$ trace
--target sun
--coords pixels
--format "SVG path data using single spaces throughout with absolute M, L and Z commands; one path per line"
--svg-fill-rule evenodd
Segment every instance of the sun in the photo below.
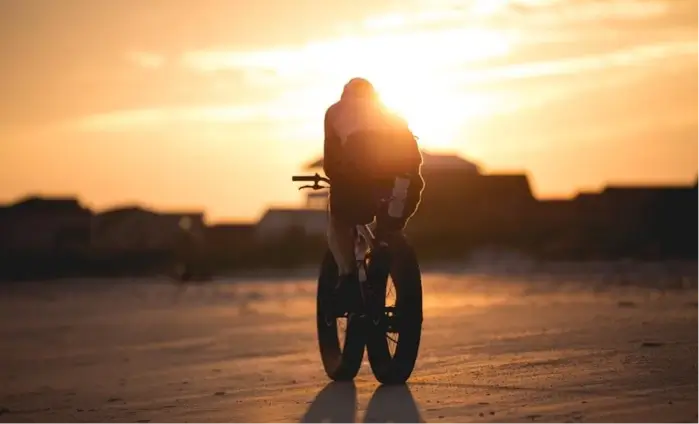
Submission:
M 306 46 L 293 61 L 283 55 L 275 70 L 281 75 L 305 88 L 291 91 L 295 111 L 303 112 L 306 108 L 298 107 L 298 103 L 325 105 L 337 101 L 338 89 L 352 78 L 363 77 L 372 82 L 386 106 L 405 118 L 423 148 L 430 150 L 456 150 L 463 146 L 463 128 L 475 119 L 494 112 L 496 93 L 479 90 L 468 76 L 469 69 L 482 68 L 482 61 L 508 55 L 515 40 L 506 33 L 490 28 L 446 27 L 437 29 L 348 36 Z M 274 60 L 264 60 L 265 65 Z
M 461 144 L 462 130 L 470 121 L 487 112 L 491 106 L 490 98 L 481 94 L 460 90 L 450 90 L 449 84 L 442 79 L 435 77 L 413 79 L 408 75 L 402 78 L 388 77 L 384 78 L 376 77 L 372 80 L 384 104 L 407 121 L 414 134 L 419 137 L 419 143 L 422 148 L 434 151 L 448 151 L 453 150 Z M 416 81 L 425 81 L 421 84 L 416 84 Z
M 366 39 L 354 46 L 350 43 L 346 52 L 351 61 L 342 61 L 344 67 L 338 74 L 364 77 L 373 83 L 385 105 L 406 119 L 413 132 L 419 137 L 421 147 L 431 150 L 453 150 L 461 144 L 460 134 L 469 121 L 490 112 L 493 96 L 475 92 L 473 88 L 460 84 L 459 80 L 468 70 L 471 61 L 509 53 L 509 42 L 503 35 L 492 31 L 471 29 L 466 31 L 457 30 L 441 33 L 436 36 L 379 39 L 373 44 Z M 349 47 L 361 47 L 361 54 L 354 54 Z M 453 49 L 457 43 L 459 47 L 458 52 Z
M 458 97 L 423 86 L 416 90 L 405 89 L 412 86 L 407 81 L 395 80 L 382 81 L 380 78 L 375 84 L 383 102 L 387 107 L 404 118 L 407 122 L 414 134 L 418 136 L 421 147 L 431 150 L 447 150 L 453 148 L 457 140 L 459 129 L 465 117 L 462 110 L 458 105 L 459 101 Z

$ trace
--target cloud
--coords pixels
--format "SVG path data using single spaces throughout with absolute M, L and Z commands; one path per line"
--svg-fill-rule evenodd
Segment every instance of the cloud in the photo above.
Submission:
M 589 55 L 550 61 L 532 62 L 466 72 L 455 78 L 454 84 L 473 85 L 495 83 L 509 80 L 528 79 L 601 71 L 615 67 L 632 66 L 679 56 L 697 56 L 698 46 L 696 42 L 675 42 L 673 43 L 660 43 L 652 45 L 638 46 L 603 54 Z
M 205 123 L 210 124 L 237 124 L 255 122 L 266 122 L 278 124 L 288 121 L 301 121 L 320 117 L 322 106 L 331 102 L 336 94 L 333 85 L 316 81 L 311 74 L 305 85 L 295 89 L 288 89 L 271 101 L 246 104 L 216 104 L 175 107 L 158 107 L 118 111 L 84 117 L 75 124 L 78 129 L 84 131 L 123 131 L 136 129 L 140 130 Z M 505 82 L 601 71 L 612 68 L 640 65 L 660 59 L 682 55 L 697 56 L 697 44 L 687 42 L 635 47 L 602 55 L 593 55 L 562 60 L 546 61 L 474 70 L 452 69 L 436 87 L 438 92 L 447 92 L 451 90 L 463 90 L 482 89 L 484 85 L 492 84 L 496 86 Z M 504 108 L 500 112 L 511 111 L 512 107 Z M 412 95 L 421 95 L 419 90 Z M 498 113 L 495 109 L 488 113 Z M 270 56 L 278 58 L 284 56 Z
M 164 126 L 171 130 L 173 126 L 181 126 L 193 123 L 229 123 L 244 122 L 259 117 L 260 113 L 253 107 L 219 106 L 205 106 L 201 107 L 159 107 L 140 109 L 124 110 L 87 116 L 78 120 L 75 126 L 79 130 L 88 132 L 93 131 L 103 131 L 107 132 L 118 131 L 129 131 L 134 129 L 143 130 L 161 130 Z
M 345 74 L 349 70 L 358 71 L 376 67 L 385 67 L 389 58 L 393 67 L 403 66 L 405 70 L 415 66 L 435 68 L 445 67 L 480 61 L 506 55 L 510 50 L 511 41 L 506 34 L 475 28 L 457 28 L 406 34 L 391 34 L 375 36 L 364 36 L 344 37 L 294 48 L 254 51 L 197 51 L 186 53 L 181 57 L 181 62 L 185 67 L 203 72 L 214 72 L 229 69 L 255 70 L 272 73 L 282 78 L 292 78 L 302 76 L 307 76 L 309 72 L 324 74 Z
M 251 51 L 202 50 L 186 52 L 180 58 L 180 65 L 203 74 L 231 70 L 243 71 L 250 82 L 261 84 L 301 81 L 311 78 L 330 79 L 335 83 L 351 75 L 379 75 L 391 72 L 397 75 L 404 71 L 430 77 L 438 72 L 459 71 L 490 63 L 510 64 L 540 59 L 553 54 L 574 61 L 577 55 L 597 51 L 603 53 L 612 49 L 667 40 L 670 34 L 641 34 L 639 28 L 629 32 L 619 21 L 644 21 L 686 8 L 686 0 L 671 1 L 667 0 L 584 0 L 573 2 L 558 0 L 475 0 L 468 2 L 447 0 L 424 2 L 407 2 L 401 11 L 367 17 L 351 35 L 295 47 Z M 594 27 L 582 31 L 574 24 L 595 23 Z M 511 17 L 510 21 L 493 22 L 492 17 Z M 608 36 L 602 40 L 601 31 Z
M 455 26 L 505 24 L 517 27 L 527 26 L 534 24 L 562 27 L 578 24 L 598 23 L 602 20 L 627 21 L 645 20 L 664 15 L 677 8 L 678 4 L 690 0 L 582 0 L 578 1 L 558 0 L 492 0 L 450 1 L 438 1 L 420 2 L 412 8 L 402 7 L 402 10 L 369 17 L 362 22 L 361 27 L 366 30 L 377 32 L 403 30 L 415 30 L 447 25 Z
M 218 124 L 229 125 L 259 122 L 272 122 L 279 124 L 288 121 L 307 118 L 314 115 L 314 111 L 294 106 L 287 97 L 281 97 L 275 101 L 244 105 L 236 104 L 214 104 L 183 106 L 167 106 L 122 110 L 85 116 L 74 122 L 72 127 L 80 131 L 89 132 L 113 132 L 139 130 L 168 131 L 193 125 L 206 124 Z
M 518 12 L 522 15 L 533 17 L 555 18 L 565 24 L 573 22 L 598 22 L 605 19 L 640 20 L 656 17 L 667 13 L 671 8 L 674 2 L 680 2 L 685 0 L 586 0 L 571 2 L 563 0 L 541 1 L 511 1 L 509 10 Z
M 161 55 L 155 53 L 139 51 L 134 51 L 126 54 L 127 60 L 135 64 L 140 67 L 147 69 L 155 69 L 159 68 L 163 66 L 165 62 L 165 58 Z
M 648 64 L 669 58 L 697 56 L 697 40 L 667 39 L 608 47 L 609 51 L 586 51 L 581 48 L 575 49 L 575 41 L 584 39 L 579 32 L 568 32 L 545 27 L 530 34 L 520 28 L 501 30 L 496 25 L 464 26 L 459 24 L 470 20 L 523 14 L 534 20 L 550 19 L 558 25 L 566 25 L 553 18 L 576 22 L 613 18 L 640 20 L 667 14 L 671 3 L 659 0 L 565 1 L 526 1 L 478 0 L 463 8 L 463 2 L 442 1 L 430 2 L 430 7 L 404 7 L 406 11 L 372 17 L 363 22 L 364 32 L 298 46 L 257 50 L 196 50 L 183 53 L 178 59 L 179 65 L 213 82 L 230 79 L 229 71 L 237 72 L 247 86 L 242 88 L 253 92 L 272 87 L 276 96 L 267 101 L 201 104 L 174 107 L 163 105 L 91 115 L 78 120 L 77 127 L 84 131 L 112 131 L 154 128 L 165 125 L 189 125 L 194 123 L 233 124 L 256 122 L 281 123 L 316 119 L 325 106 L 337 98 L 339 87 L 348 77 L 361 75 L 371 78 L 381 90 L 399 100 L 422 95 L 431 100 L 453 97 L 455 92 L 471 95 L 507 82 L 598 72 Z M 517 55 L 523 47 L 536 49 L 545 37 L 557 37 L 557 42 L 571 46 L 571 50 L 557 50 L 557 56 L 544 58 L 534 52 L 527 57 Z M 151 69 L 163 66 L 164 57 L 155 53 L 131 52 L 127 58 L 139 66 Z M 504 105 L 499 112 L 510 111 L 518 106 Z M 570 90 L 556 89 L 561 94 Z M 413 93 L 402 94 L 406 89 Z

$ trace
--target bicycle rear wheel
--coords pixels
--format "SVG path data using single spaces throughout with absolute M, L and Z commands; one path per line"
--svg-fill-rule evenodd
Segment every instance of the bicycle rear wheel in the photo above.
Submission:
M 418 354 L 421 335 L 423 314 L 422 309 L 422 289 L 420 268 L 413 250 L 402 235 L 394 238 L 387 247 L 379 248 L 372 254 L 369 267 L 370 271 L 372 313 L 368 324 L 367 351 L 373 374 L 378 381 L 384 384 L 401 384 L 406 382 L 412 373 Z M 395 301 L 392 301 L 392 292 L 395 292 Z
M 353 314 L 348 314 L 338 317 L 333 302 L 334 290 L 338 280 L 338 268 L 332 253 L 328 250 L 325 255 L 322 264 L 317 289 L 317 306 L 316 310 L 318 343 L 324 368 L 329 378 L 335 381 L 345 381 L 354 379 L 360 369 L 363 358 L 366 341 L 366 326 L 364 320 Z

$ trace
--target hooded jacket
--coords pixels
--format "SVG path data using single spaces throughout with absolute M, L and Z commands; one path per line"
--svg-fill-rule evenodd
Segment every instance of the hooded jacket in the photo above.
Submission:
M 401 162 L 401 172 L 418 174 L 422 159 L 414 136 L 410 130 L 406 121 L 388 110 L 381 102 L 373 91 L 353 91 L 346 88 L 339 101 L 329 107 L 325 113 L 324 126 L 324 172 L 331 180 L 345 171 L 345 165 L 352 160 L 351 156 L 359 149 L 364 154 L 374 155 L 376 159 L 369 162 Z M 359 142 L 354 140 L 361 140 L 365 146 L 356 146 Z M 363 170 L 352 169 L 356 172 Z

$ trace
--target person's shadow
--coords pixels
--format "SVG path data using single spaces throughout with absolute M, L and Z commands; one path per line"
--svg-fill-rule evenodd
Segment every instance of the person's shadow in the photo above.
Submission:
M 372 396 L 367 407 L 363 422 L 394 422 L 398 423 L 423 422 L 419 409 L 407 385 L 383 385 L 378 387 Z M 304 423 L 319 422 L 339 422 L 350 423 L 356 421 L 357 399 L 356 388 L 353 382 L 340 383 L 336 382 L 331 382 L 320 391 L 300 421 Z

